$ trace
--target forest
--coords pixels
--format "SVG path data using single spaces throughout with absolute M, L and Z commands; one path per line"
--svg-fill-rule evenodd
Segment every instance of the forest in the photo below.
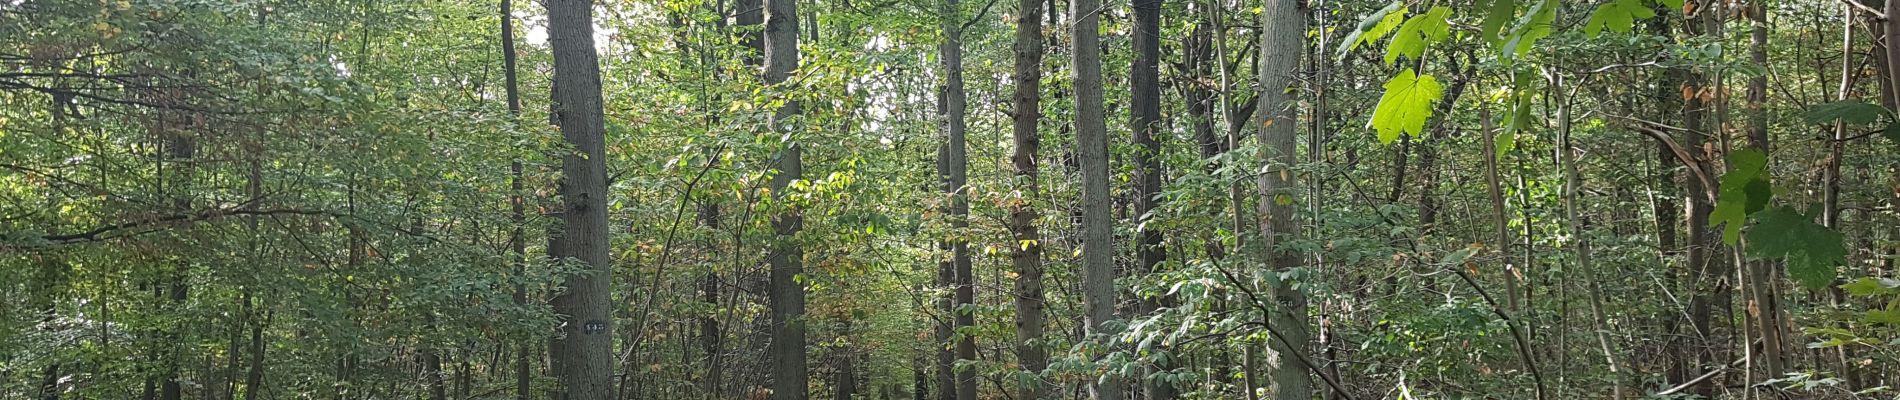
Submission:
M 1898 0 L 0 0 L 0 352 L 0 400 L 517 399 L 971 400 L 1900 399 L 1900 39 Z

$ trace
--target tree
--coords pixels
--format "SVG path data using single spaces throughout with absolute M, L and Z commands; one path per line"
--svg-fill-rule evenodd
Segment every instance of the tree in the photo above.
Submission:
M 563 156 L 560 188 L 563 224 L 556 256 L 573 259 L 584 266 L 580 272 L 567 278 L 564 291 L 553 299 L 554 312 L 566 316 L 561 335 L 554 339 L 552 356 L 561 367 L 556 373 L 567 400 L 603 400 L 611 398 L 613 363 L 612 342 L 611 264 L 607 209 L 612 196 L 608 191 L 600 73 L 593 32 L 593 2 L 589 0 L 550 0 L 547 4 L 550 42 L 554 55 L 555 117 L 562 134 L 573 150 Z
M 802 228 L 803 217 L 797 205 L 790 204 L 773 217 L 774 236 L 768 261 L 770 267 L 768 288 L 770 300 L 772 336 L 768 352 L 772 363 L 772 397 L 781 400 L 802 400 L 808 397 L 809 372 L 805 354 L 806 334 L 803 250 L 796 237 Z M 799 65 L 799 24 L 796 0 L 764 0 L 764 83 L 780 90 L 781 97 L 795 94 L 783 87 Z M 773 131 L 785 133 L 788 140 L 772 162 L 770 188 L 777 201 L 787 201 L 794 182 L 803 179 L 802 147 L 796 139 L 796 120 L 801 105 L 796 99 L 785 99 L 784 104 L 775 110 L 768 124 Z
M 1011 163 L 1014 183 L 1020 194 L 1009 203 L 1009 228 L 1014 245 L 1010 246 L 1012 271 L 1017 274 L 1014 284 L 1015 338 L 1013 345 L 1024 373 L 1040 375 L 1048 366 L 1048 357 L 1043 343 L 1045 300 L 1043 289 L 1044 268 L 1042 239 L 1037 225 L 1038 213 L 1034 201 L 1040 197 L 1038 154 L 1040 148 L 1041 88 L 1043 45 L 1042 0 L 1019 0 L 1014 39 L 1012 145 Z M 1020 388 L 1017 398 L 1031 400 L 1042 399 L 1044 391 L 1039 376 Z
M 1161 118 L 1161 99 L 1159 79 L 1162 0 L 1133 0 L 1135 23 L 1132 35 L 1135 58 L 1131 66 L 1131 105 L 1133 142 L 1137 147 L 1134 156 L 1136 167 L 1134 208 L 1138 227 L 1136 246 L 1137 264 L 1141 273 L 1154 273 L 1167 258 L 1161 230 L 1153 222 L 1163 181 L 1161 164 L 1162 148 L 1156 137 L 1163 128 Z M 1151 400 L 1171 399 L 1176 396 L 1172 386 L 1162 379 L 1146 379 L 1145 395 Z M 1145 375 L 1152 375 L 1169 370 L 1168 356 L 1164 351 Z M 1152 312 L 1162 304 L 1159 299 L 1142 299 L 1142 312 Z
M 1311 392 L 1310 370 L 1299 353 L 1309 346 L 1306 294 L 1296 281 L 1302 260 L 1299 253 L 1283 244 L 1299 236 L 1299 226 L 1296 219 L 1297 182 L 1292 168 L 1297 161 L 1296 109 L 1293 93 L 1305 47 L 1306 11 L 1302 2 L 1294 0 L 1271 0 L 1266 3 L 1261 17 L 1259 86 L 1262 90 L 1255 119 L 1265 166 L 1258 178 L 1262 249 L 1267 252 L 1267 268 L 1274 273 L 1268 279 L 1268 297 L 1276 303 L 1266 322 L 1280 333 L 1269 342 L 1266 367 L 1270 377 L 1268 389 L 1278 399 L 1308 399 Z
M 974 327 L 974 280 L 967 241 L 962 238 L 968 226 L 969 207 L 967 199 L 966 112 L 968 101 L 964 86 L 961 29 L 962 19 L 957 0 L 943 0 L 938 6 L 944 41 L 939 45 L 941 68 L 944 74 L 941 98 L 942 124 L 946 139 L 938 155 L 938 171 L 941 181 L 941 189 L 947 197 L 944 210 L 950 219 L 951 237 L 944 245 L 951 253 L 942 268 L 951 272 L 954 295 L 953 305 L 946 312 L 954 317 L 953 331 L 955 359 L 959 361 L 976 361 L 975 337 L 969 330 Z M 975 369 L 964 368 L 955 372 L 954 394 L 958 400 L 974 400 L 978 397 Z M 950 387 L 944 387 L 944 393 L 952 392 Z
M 1099 0 L 1072 0 L 1069 12 L 1076 18 L 1070 32 L 1072 45 L 1071 56 L 1075 105 L 1075 153 L 1082 176 L 1081 210 L 1083 283 L 1085 332 L 1092 337 L 1104 339 L 1111 334 L 1109 322 L 1115 319 L 1116 278 L 1113 242 L 1113 218 L 1110 212 L 1109 175 L 1109 158 L 1103 104 L 1099 28 L 1101 15 Z M 1110 374 L 1088 389 L 1095 400 L 1121 400 L 1124 396 L 1121 379 Z

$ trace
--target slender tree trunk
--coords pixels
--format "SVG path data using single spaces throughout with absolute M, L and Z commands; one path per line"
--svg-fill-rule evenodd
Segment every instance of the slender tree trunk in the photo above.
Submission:
M 953 304 L 948 314 L 954 316 L 953 332 L 955 359 L 959 361 L 976 361 L 975 337 L 962 332 L 974 326 L 974 300 L 972 264 L 964 231 L 968 229 L 969 208 L 965 190 L 967 183 L 966 128 L 967 98 L 963 79 L 961 30 L 962 18 L 957 0 L 944 0 L 939 3 L 939 17 L 945 40 L 939 45 L 941 68 L 944 78 L 941 94 L 942 127 L 947 139 L 939 151 L 937 167 L 942 191 L 947 197 L 943 210 L 950 220 L 952 232 L 943 245 L 950 251 L 951 257 L 942 261 L 951 273 L 954 294 Z M 977 382 L 974 368 L 965 368 L 954 372 L 955 398 L 961 400 L 976 400 Z
M 432 400 L 448 400 L 447 391 L 444 382 L 444 373 L 442 369 L 442 358 L 437 350 L 433 346 L 425 345 L 419 351 L 419 362 L 422 368 L 423 380 Z M 428 331 L 434 332 L 432 325 Z
M 1302 261 L 1299 252 L 1281 248 L 1281 242 L 1299 237 L 1299 224 L 1294 220 L 1297 208 L 1297 181 L 1292 167 L 1297 163 L 1296 100 L 1292 94 L 1305 46 L 1307 12 L 1301 0 L 1270 0 L 1264 3 L 1260 32 L 1260 71 L 1258 75 L 1261 99 L 1255 116 L 1265 166 L 1258 178 L 1259 191 L 1260 225 L 1268 269 L 1283 273 L 1299 267 Z M 1279 400 L 1303 400 L 1312 397 L 1310 370 L 1297 359 L 1297 354 L 1310 346 L 1306 295 L 1290 277 L 1283 276 L 1278 279 L 1269 279 L 1268 291 L 1277 308 L 1268 316 L 1268 324 L 1280 331 L 1279 340 L 1270 341 L 1265 366 L 1270 375 L 1269 390 Z
M 1779 378 L 1785 369 L 1779 297 L 1776 281 L 1769 261 L 1743 262 L 1749 276 L 1747 284 L 1751 297 L 1750 311 L 1754 314 L 1759 336 L 1763 342 L 1761 357 L 1763 371 L 1769 379 Z M 1758 74 L 1747 78 L 1747 128 L 1750 148 L 1767 155 L 1770 149 L 1766 116 L 1767 78 L 1765 74 Z M 1747 12 L 1751 25 L 1750 60 L 1764 68 L 1768 68 L 1766 7 L 1763 0 L 1756 0 L 1749 3 Z
M 1587 285 L 1594 335 L 1610 376 L 1611 399 L 1620 400 L 1624 398 L 1621 373 L 1608 337 L 1606 321 L 1602 307 L 1601 288 L 1593 263 L 1590 243 L 1584 222 L 1580 217 L 1578 201 L 1582 191 L 1582 182 L 1577 164 L 1577 150 L 1572 142 L 1570 113 L 1571 99 L 1566 95 L 1559 101 L 1558 124 L 1559 141 L 1558 160 L 1564 169 L 1564 182 L 1562 198 L 1568 235 L 1574 240 L 1577 266 L 1581 276 Z M 1560 74 L 1552 88 L 1553 94 L 1568 86 Z
M 593 0 L 547 0 L 548 34 L 554 57 L 554 85 L 559 88 L 553 95 L 557 125 L 575 152 L 563 156 L 561 185 L 563 227 L 557 256 L 575 259 L 586 266 L 582 271 L 566 278 L 564 292 L 553 299 L 553 311 L 566 317 L 555 343 L 553 357 L 563 366 L 556 374 L 568 400 L 605 400 L 612 397 L 612 335 L 611 268 L 607 206 L 611 197 L 607 190 L 601 82 L 592 26 Z
M 266 311 L 265 316 L 261 321 L 257 321 L 251 326 L 249 336 L 249 370 L 246 375 L 244 400 L 256 400 L 264 389 L 263 382 L 265 367 L 265 345 L 263 337 L 263 330 L 271 321 L 274 312 Z
M 1672 292 L 1683 288 L 1683 277 L 1676 259 L 1681 251 L 1678 232 L 1682 225 L 1683 205 L 1664 188 L 1681 188 L 1677 181 L 1678 166 L 1682 165 L 1669 146 L 1658 140 L 1654 146 L 1654 160 L 1656 167 L 1651 178 L 1653 220 L 1656 230 L 1657 260 L 1665 269 L 1664 273 L 1666 289 Z M 1686 347 L 1688 343 L 1681 331 L 1682 311 L 1672 297 L 1666 296 L 1660 299 L 1664 305 L 1654 316 L 1666 338 L 1662 340 L 1664 352 L 1662 370 L 1665 382 L 1680 383 L 1692 377 L 1688 371 L 1693 361 Z M 1667 69 L 1654 76 L 1654 102 L 1649 109 L 1658 111 L 1658 120 L 1668 120 L 1667 114 L 1681 110 L 1680 101 L 1686 100 L 1680 91 L 1684 86 L 1678 69 Z M 1671 29 L 1666 18 L 1654 18 L 1644 25 L 1647 34 L 1663 36 L 1670 35 Z
M 191 163 L 198 149 L 198 143 L 190 127 L 170 125 L 176 119 L 172 111 L 158 110 L 157 127 L 166 137 L 165 157 L 175 171 L 168 187 L 175 208 L 180 212 L 191 212 L 192 204 L 191 188 L 193 169 Z M 182 386 L 178 376 L 186 351 L 185 340 L 175 326 L 165 333 L 166 341 L 163 345 L 167 348 L 160 394 L 161 400 L 182 400 Z M 182 315 L 190 288 L 189 284 L 190 266 L 185 263 L 175 263 L 169 287 L 166 291 L 170 300 L 169 311 Z M 167 98 L 160 98 L 161 103 L 173 101 Z
M 1726 274 L 1720 263 L 1712 262 L 1711 251 L 1718 250 L 1707 223 L 1713 206 L 1704 194 L 1714 188 L 1704 188 L 1702 182 L 1696 179 L 1684 179 L 1683 186 L 1686 208 L 1685 212 L 1687 285 L 1691 288 L 1690 316 L 1691 338 L 1697 338 L 1694 346 L 1696 365 L 1703 366 L 1721 365 L 1728 362 L 1717 354 L 1713 331 L 1715 315 L 1728 316 L 1726 310 L 1717 310 L 1726 291 Z M 1680 141 L 1684 147 L 1694 152 L 1698 162 L 1689 167 L 1701 170 L 1700 176 L 1711 176 L 1709 164 L 1713 156 L 1702 151 L 1708 142 L 1711 100 L 1714 96 L 1714 85 L 1701 72 L 1681 69 L 1684 97 L 1682 105 L 1683 133 Z M 1684 23 L 1684 35 L 1690 37 L 1703 36 L 1712 11 L 1706 1 L 1697 5 L 1700 9 Z M 1693 393 L 1707 397 L 1714 394 L 1715 387 L 1710 379 L 1696 386 Z
M 809 373 L 806 356 L 805 290 L 798 277 L 804 273 L 802 245 L 795 238 L 802 227 L 802 213 L 793 205 L 773 216 L 774 237 L 772 241 L 768 290 L 773 331 L 767 354 L 772 361 L 772 398 L 776 400 L 805 400 L 808 396 Z M 784 84 L 799 65 L 799 20 L 796 0 L 765 0 L 764 37 L 764 80 L 767 85 L 776 86 Z M 770 186 L 773 195 L 783 199 L 794 181 L 802 179 L 802 148 L 789 121 L 800 113 L 800 103 L 788 101 L 771 116 L 769 127 L 791 138 L 773 160 Z
M 521 106 L 516 66 L 517 58 L 515 47 L 512 0 L 501 0 L 499 5 L 500 23 L 500 45 L 502 53 L 505 98 L 510 123 L 518 126 Z M 510 209 L 512 226 L 509 233 L 509 243 L 514 273 L 518 277 L 525 276 L 526 242 L 524 227 L 526 223 L 524 192 L 524 168 L 521 160 L 512 160 L 510 164 Z M 514 390 L 517 400 L 529 400 L 531 396 L 531 356 L 536 348 L 527 341 L 514 345 L 516 352 L 513 362 Z M 517 305 L 526 305 L 528 296 L 525 286 L 518 284 L 514 287 L 513 300 Z
M 1009 227 L 1015 242 L 1011 249 L 1011 267 L 1017 275 L 1014 284 L 1016 338 L 1014 345 L 1019 363 L 1026 373 L 1039 375 L 1048 366 L 1048 355 L 1041 342 L 1044 332 L 1043 255 L 1041 237 L 1036 223 L 1038 216 L 1035 201 L 1040 199 L 1038 155 L 1040 146 L 1040 86 L 1043 49 L 1041 0 L 1018 0 L 1019 12 L 1015 34 L 1012 136 L 1013 148 L 1011 158 L 1015 182 L 1021 197 L 1009 203 Z M 1023 400 L 1036 400 L 1043 397 L 1043 386 L 1040 377 L 1021 387 L 1016 397 Z
M 1108 343 L 1107 323 L 1116 318 L 1115 306 L 1116 302 L 1113 226 L 1109 188 L 1109 159 L 1104 112 L 1101 67 L 1100 19 L 1104 12 L 1098 0 L 1071 0 L 1070 11 L 1075 21 L 1071 29 L 1073 84 L 1075 95 L 1076 158 L 1082 177 L 1082 267 L 1086 332 L 1093 340 Z M 1125 397 L 1122 379 L 1111 375 L 1088 387 L 1093 400 L 1121 400 Z
M 1879 19 L 1877 36 L 1881 39 L 1877 41 L 1884 54 L 1883 63 L 1885 75 L 1882 80 L 1884 104 L 1891 109 L 1900 105 L 1900 95 L 1895 94 L 1900 91 L 1900 1 L 1886 1 L 1882 7 L 1883 13 L 1888 17 Z
M 1150 274 L 1155 273 L 1166 257 L 1162 233 L 1158 227 L 1148 222 L 1157 207 L 1156 198 L 1161 190 L 1162 174 L 1161 164 L 1162 150 L 1156 134 L 1162 129 L 1159 77 L 1160 18 L 1163 0 L 1133 0 L 1135 23 L 1132 42 L 1135 55 L 1130 74 L 1132 97 L 1131 101 L 1133 142 L 1137 147 L 1134 156 L 1136 165 L 1134 203 L 1138 229 L 1136 243 L 1137 273 Z M 1171 370 L 1171 362 L 1164 356 L 1156 359 L 1146 368 L 1144 393 L 1149 400 L 1174 399 L 1177 395 L 1172 385 L 1151 376 Z M 1141 314 L 1153 312 L 1166 302 L 1161 299 L 1139 299 Z

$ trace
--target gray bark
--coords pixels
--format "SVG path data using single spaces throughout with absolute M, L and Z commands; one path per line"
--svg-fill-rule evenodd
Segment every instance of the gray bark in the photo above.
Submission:
M 974 315 L 966 309 L 974 306 L 972 266 L 967 241 L 961 238 L 968 226 L 969 207 L 965 190 L 967 184 L 966 121 L 968 102 L 963 80 L 961 25 L 962 19 L 957 0 L 943 0 L 939 5 L 939 14 L 945 40 L 939 45 L 941 68 L 944 78 L 940 108 L 946 141 L 939 153 L 937 166 L 942 190 L 949 197 L 945 212 L 954 231 L 944 245 L 951 251 L 951 258 L 944 261 L 952 274 L 954 289 L 954 302 L 950 314 L 954 316 L 954 330 L 974 326 Z M 974 368 L 954 372 L 955 398 L 959 400 L 976 400 L 977 382 Z M 962 335 L 954 343 L 955 359 L 973 361 L 977 358 L 974 336 Z
M 1109 157 L 1105 126 L 1101 70 L 1099 29 L 1102 10 L 1099 0 L 1072 0 L 1070 4 L 1074 22 L 1071 32 L 1074 98 L 1075 103 L 1076 157 L 1082 177 L 1082 267 L 1086 332 L 1096 340 L 1105 340 L 1107 322 L 1115 318 L 1115 274 L 1111 204 L 1109 189 Z M 1124 397 L 1121 379 L 1112 375 L 1089 387 L 1090 396 L 1097 400 L 1120 400 Z
M 1255 117 L 1266 165 L 1258 179 L 1261 234 L 1270 270 L 1284 273 L 1301 266 L 1301 254 L 1281 249 L 1280 244 L 1299 235 L 1299 226 L 1295 220 L 1297 182 L 1291 168 L 1297 161 L 1296 104 L 1291 93 L 1305 47 L 1306 11 L 1299 0 L 1269 0 L 1264 5 L 1261 22 L 1259 87 L 1261 99 Z M 1308 368 L 1296 359 L 1298 353 L 1310 346 L 1306 295 L 1284 277 L 1269 280 L 1269 292 L 1278 307 L 1268 318 L 1268 323 L 1281 332 L 1282 340 L 1269 341 L 1265 367 L 1269 376 L 1268 388 L 1276 399 L 1307 399 L 1311 397 L 1311 380 Z
M 610 291 L 611 271 L 607 209 L 609 198 L 604 149 L 604 127 L 600 75 L 592 24 L 593 4 L 592 0 L 547 0 L 548 32 L 554 60 L 554 85 L 559 88 L 553 95 L 556 123 L 574 151 L 563 157 L 560 189 L 563 223 L 555 256 L 572 259 L 584 265 L 583 271 L 565 278 L 563 292 L 552 300 L 554 312 L 565 317 L 560 333 L 554 341 L 552 357 L 562 366 L 556 375 L 565 393 L 565 400 L 604 400 L 612 398 L 612 331 Z
M 793 208 L 780 211 L 772 220 L 775 233 L 771 246 L 768 290 L 772 331 L 768 354 L 772 364 L 772 398 L 779 400 L 803 400 L 808 398 L 809 373 L 806 352 L 805 290 L 797 278 L 804 272 L 802 247 L 795 238 L 802 225 L 801 211 Z M 796 0 L 765 0 L 764 49 L 765 65 L 763 77 L 767 85 L 780 85 L 787 81 L 799 63 L 798 45 L 800 32 Z M 802 179 L 802 148 L 792 133 L 793 141 L 787 142 L 775 158 L 770 186 L 773 195 L 783 199 L 792 182 Z M 787 122 L 800 112 L 800 104 L 792 100 L 774 112 L 769 124 L 772 130 L 783 133 L 797 130 Z
M 1038 124 L 1041 118 L 1040 105 L 1040 86 L 1043 45 L 1041 0 L 1019 0 L 1018 24 L 1015 31 L 1014 110 L 1012 125 L 1013 149 L 1011 159 L 1020 199 L 1010 204 L 1010 229 L 1015 243 L 1011 248 L 1011 265 L 1017 276 L 1015 280 L 1015 312 L 1016 334 L 1015 349 L 1019 363 L 1026 373 L 1039 374 L 1048 366 L 1048 356 L 1041 343 L 1045 322 L 1044 317 L 1043 270 L 1041 238 L 1036 222 L 1038 214 L 1033 201 L 1040 198 L 1038 155 L 1040 144 Z M 1043 389 L 1038 378 L 1034 383 L 1021 388 L 1016 398 L 1027 400 L 1043 398 Z

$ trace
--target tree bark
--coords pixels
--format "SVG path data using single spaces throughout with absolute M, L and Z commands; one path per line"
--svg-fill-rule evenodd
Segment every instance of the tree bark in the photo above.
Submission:
M 1130 72 L 1133 142 L 1137 148 L 1134 155 L 1136 165 L 1134 202 L 1137 225 L 1136 253 L 1139 273 L 1154 274 L 1166 258 L 1162 231 L 1148 222 L 1155 212 L 1162 181 L 1161 154 L 1162 150 L 1156 135 L 1162 129 L 1159 80 L 1160 17 L 1163 0 L 1133 0 L 1135 22 L 1132 43 L 1135 55 Z M 1149 400 L 1169 400 L 1177 396 L 1172 385 L 1152 376 L 1172 369 L 1164 346 L 1144 372 L 1145 394 Z M 1164 299 L 1140 299 L 1140 313 L 1151 313 L 1166 304 Z
M 1038 214 L 1035 201 L 1040 198 L 1038 154 L 1040 146 L 1039 122 L 1041 118 L 1040 101 L 1041 62 L 1043 57 L 1042 16 L 1042 0 L 1018 0 L 1019 12 L 1015 34 L 1014 55 L 1014 81 L 1012 132 L 1013 149 L 1011 159 L 1016 187 L 1020 197 L 1009 203 L 1009 225 L 1014 243 L 1011 247 L 1011 266 L 1017 275 L 1014 284 L 1016 338 L 1014 345 L 1018 361 L 1025 373 L 1040 375 L 1048 364 L 1048 356 L 1041 341 L 1044 333 L 1043 252 L 1037 224 Z M 1039 377 L 1019 389 L 1017 399 L 1036 400 L 1043 397 L 1043 386 Z
M 559 88 L 553 95 L 557 125 L 575 152 L 563 156 L 560 190 L 563 222 L 556 256 L 563 258 L 572 258 L 585 266 L 582 271 L 565 279 L 563 292 L 553 299 L 553 309 L 557 314 L 565 316 L 560 335 L 554 340 L 554 357 L 562 367 L 556 374 L 568 400 L 605 400 L 612 397 L 612 304 L 610 300 L 611 268 L 607 206 L 610 201 L 605 163 L 604 126 L 600 75 L 592 22 L 593 0 L 547 0 L 549 42 L 554 56 L 554 85 Z
M 1750 311 L 1754 314 L 1758 336 L 1763 342 L 1761 357 L 1763 370 L 1769 379 L 1779 378 L 1785 370 L 1779 292 L 1770 261 L 1743 261 L 1743 267 L 1747 270 L 1751 304 Z M 1766 114 L 1767 78 L 1764 73 L 1747 78 L 1747 128 L 1750 148 L 1766 156 L 1770 149 Z M 1764 68 L 1768 67 L 1766 7 L 1763 0 L 1756 0 L 1749 3 L 1747 12 L 1751 26 L 1749 50 L 1751 61 Z
M 950 251 L 951 258 L 942 261 L 951 273 L 954 297 L 951 309 L 947 310 L 954 320 L 951 337 L 954 341 L 955 361 L 976 361 L 975 337 L 962 332 L 974 326 L 974 300 L 972 264 L 967 241 L 963 238 L 969 225 L 968 220 L 969 207 L 965 190 L 967 184 L 966 121 L 968 102 L 963 75 L 961 30 L 962 18 L 957 0 L 942 0 L 938 9 L 944 40 L 939 46 L 941 70 L 945 78 L 941 88 L 941 121 L 946 140 L 939 152 L 937 166 L 942 192 L 947 197 L 943 212 L 948 216 L 952 232 L 942 245 Z M 957 371 L 953 367 L 955 399 L 976 400 L 977 383 L 974 368 L 967 368 Z
M 1686 232 L 1685 245 L 1687 280 L 1691 294 L 1689 322 L 1693 331 L 1689 336 L 1697 339 L 1693 365 L 1714 365 L 1727 359 L 1717 350 L 1713 330 L 1714 315 L 1728 315 L 1725 299 L 1728 293 L 1726 263 L 1712 262 L 1710 253 L 1718 249 L 1708 225 L 1712 205 L 1704 194 L 1713 191 L 1697 179 L 1684 179 L 1683 190 L 1686 206 L 1684 228 Z M 1715 84 L 1700 72 L 1692 69 L 1679 69 L 1683 86 L 1682 125 L 1685 129 L 1680 141 L 1684 147 L 1694 152 L 1698 162 L 1688 168 L 1697 168 L 1700 176 L 1713 176 L 1709 165 L 1713 155 L 1702 151 L 1708 141 L 1711 100 L 1715 95 Z M 1707 0 L 1695 3 L 1696 13 L 1684 22 L 1682 34 L 1691 38 L 1705 35 L 1714 12 Z M 1714 382 L 1706 381 L 1693 388 L 1694 393 L 1706 397 L 1713 395 L 1715 390 Z
M 805 291 L 800 276 L 804 273 L 802 245 L 795 238 L 802 227 L 802 213 L 796 206 L 789 205 L 773 217 L 774 236 L 771 246 L 768 292 L 770 301 L 772 336 L 767 354 L 772 361 L 772 398 L 778 400 L 803 400 L 808 398 L 809 373 L 806 352 Z M 764 83 L 770 86 L 782 86 L 799 66 L 799 20 L 796 0 L 765 0 L 764 37 Z M 796 139 L 796 128 L 789 122 L 801 112 L 798 101 L 788 101 L 776 110 L 769 121 L 770 128 L 791 138 L 773 160 L 770 186 L 773 196 L 784 199 L 793 182 L 802 179 L 802 147 Z M 782 94 L 791 92 L 780 87 Z
M 1086 332 L 1095 341 L 1109 343 L 1107 323 L 1116 317 L 1115 304 L 1116 297 L 1112 215 L 1109 188 L 1109 157 L 1106 133 L 1100 57 L 1102 50 L 1099 35 L 1100 20 L 1103 12 L 1099 0 L 1072 0 L 1069 7 L 1074 20 L 1071 32 L 1071 56 L 1075 107 L 1076 155 L 1082 178 L 1081 208 L 1082 214 L 1082 267 Z M 1125 397 L 1121 378 L 1109 375 L 1087 388 L 1094 400 L 1121 400 Z
M 1624 396 L 1620 369 L 1609 341 L 1601 296 L 1602 291 L 1593 263 L 1590 242 L 1579 209 L 1578 201 L 1582 191 L 1582 182 L 1577 163 L 1577 152 L 1572 140 L 1570 113 L 1571 101 L 1568 95 L 1559 100 L 1558 125 L 1558 161 L 1564 168 L 1564 180 L 1561 198 L 1565 214 L 1565 227 L 1575 244 L 1577 267 L 1587 286 L 1594 335 L 1610 376 L 1611 400 L 1622 400 Z M 1562 79 L 1562 75 L 1556 75 L 1558 79 L 1551 89 L 1553 94 L 1568 86 Z
M 513 19 L 513 0 L 501 0 L 499 5 L 500 23 L 500 46 L 502 51 L 505 101 L 509 113 L 510 123 L 519 126 L 519 117 L 521 106 L 518 81 Z M 527 222 L 524 197 L 524 165 L 519 159 L 510 162 L 510 206 L 512 227 L 509 232 L 509 244 L 515 276 L 526 276 L 526 239 L 524 227 Z M 531 396 L 531 355 L 535 347 L 525 341 L 514 346 L 516 353 L 513 362 L 514 391 L 517 400 L 529 400 Z M 518 305 L 526 305 L 528 296 L 525 286 L 517 284 L 514 288 L 513 301 Z
M 1268 324 L 1281 332 L 1283 340 L 1269 341 L 1265 367 L 1270 375 L 1269 390 L 1278 399 L 1307 399 L 1311 397 L 1311 377 L 1307 367 L 1296 359 L 1298 353 L 1310 346 L 1311 337 L 1308 326 L 1306 294 L 1291 281 L 1291 272 L 1303 263 L 1299 253 L 1281 248 L 1281 243 L 1299 236 L 1299 226 L 1296 221 L 1297 181 L 1292 168 L 1297 162 L 1296 103 L 1292 91 L 1296 86 L 1305 44 L 1307 10 L 1300 0 L 1270 0 L 1265 3 L 1261 19 L 1259 87 L 1262 88 L 1255 117 L 1265 166 L 1258 178 L 1261 235 L 1269 269 L 1280 275 L 1268 279 L 1268 294 L 1276 303 L 1276 309 L 1268 317 Z

